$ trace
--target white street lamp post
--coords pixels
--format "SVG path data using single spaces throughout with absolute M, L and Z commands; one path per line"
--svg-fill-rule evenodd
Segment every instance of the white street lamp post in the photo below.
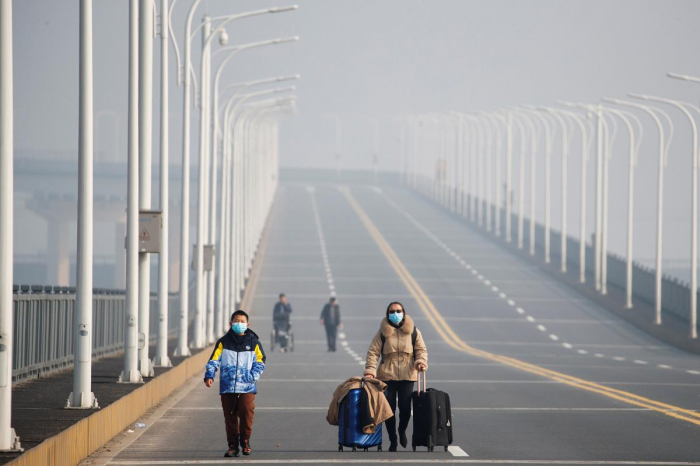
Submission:
M 208 129 L 207 120 L 209 100 L 208 96 L 209 80 L 206 72 L 208 60 L 202 59 L 200 69 L 200 91 L 202 98 L 200 104 L 200 133 L 198 211 L 197 234 L 195 268 L 196 293 L 195 304 L 195 313 L 199 318 L 196 326 L 194 346 L 200 348 L 204 346 L 204 312 L 205 300 L 203 258 L 203 248 L 206 235 L 205 225 L 206 217 L 206 181 L 208 162 L 207 151 Z M 235 20 L 258 15 L 295 10 L 297 6 L 264 9 L 218 18 L 213 18 L 212 21 L 223 20 L 214 31 L 205 35 L 202 55 L 206 57 L 213 39 L 224 30 L 225 25 Z M 187 31 L 187 41 L 191 40 L 194 33 L 190 35 L 188 26 Z M 189 68 L 189 59 L 186 52 L 186 69 Z
M 594 261 L 595 288 L 603 294 L 607 294 L 607 240 L 606 236 L 607 230 L 607 171 L 610 145 L 609 138 L 610 131 L 604 117 L 602 105 L 593 105 L 577 103 L 562 102 L 562 104 L 580 108 L 588 112 L 596 114 L 597 127 L 596 134 L 597 138 L 596 167 L 596 195 Z
M 162 227 L 161 249 L 158 262 L 159 273 L 158 292 L 158 325 L 156 351 L 153 365 L 157 367 L 168 367 L 173 366 L 167 354 L 168 328 L 168 289 L 169 267 L 169 120 L 169 109 L 168 100 L 169 96 L 168 69 L 169 64 L 168 35 L 169 30 L 165 22 L 169 16 L 169 0 L 161 0 L 161 68 L 160 125 L 160 166 L 159 197 Z
M 138 101 L 139 187 L 139 210 L 151 210 L 151 175 L 152 153 L 152 104 L 153 70 L 153 0 L 139 0 L 139 25 L 138 82 L 139 94 Z M 139 343 L 139 367 L 142 377 L 153 377 L 154 373 L 152 363 L 149 357 L 150 295 L 150 258 L 149 253 L 139 252 L 139 314 L 138 321 Z
M 692 249 L 691 266 L 691 338 L 697 338 L 697 228 L 696 217 L 694 216 L 692 226 L 691 251 Z M 694 215 L 697 215 L 697 179 L 699 156 L 696 143 L 696 153 L 693 162 L 692 179 L 693 189 L 692 193 L 693 201 L 692 207 Z M 677 73 L 666 73 L 669 77 L 697 83 L 700 82 L 700 78 L 692 76 L 676 74 Z
M 691 220 L 691 255 L 690 312 L 690 335 L 692 339 L 697 339 L 697 227 L 698 205 L 697 195 L 698 195 L 697 179 L 698 161 L 698 136 L 697 125 L 694 118 L 687 109 L 688 106 L 698 112 L 697 107 L 685 102 L 681 102 L 669 99 L 645 95 L 640 95 L 630 94 L 630 97 L 669 104 L 680 110 L 686 117 L 691 125 L 692 133 L 692 145 L 691 149 L 692 167 L 691 181 L 692 185 Z
M 502 134 L 500 124 L 504 124 L 507 133 L 509 131 L 508 127 L 509 123 L 507 118 L 500 114 L 497 113 L 492 115 L 494 122 L 494 126 L 496 130 L 496 136 L 495 175 L 495 197 L 496 195 L 495 204 L 495 235 L 500 238 L 501 234 L 501 194 L 502 190 L 501 181 L 501 163 L 502 141 Z M 506 133 L 507 140 L 505 145 L 510 145 L 510 135 Z
M 516 117 L 516 115 L 511 114 L 511 117 L 516 124 L 520 135 L 519 175 L 518 211 L 518 248 L 523 249 L 524 207 L 524 200 L 525 166 L 526 140 L 525 129 L 520 119 Z M 533 133 L 531 137 L 535 137 Z
M 217 279 L 220 283 L 217 287 L 217 309 L 221 307 L 220 317 L 222 320 L 221 325 L 225 328 L 228 318 L 227 313 L 235 302 L 230 303 L 232 294 L 232 282 L 231 271 L 235 269 L 227 265 L 234 259 L 228 259 L 231 255 L 231 228 L 232 200 L 231 177 L 232 163 L 230 152 L 230 144 L 228 136 L 230 132 L 226 130 L 228 123 L 229 110 L 239 92 L 252 86 L 277 82 L 299 79 L 299 75 L 291 75 L 233 84 L 227 88 L 233 87 L 238 89 L 224 107 L 223 114 L 223 136 L 217 133 L 219 138 L 214 146 L 218 151 L 220 138 L 222 143 L 222 198 L 220 230 L 219 234 L 221 247 L 217 250 L 221 259 L 217 263 Z M 215 114 L 215 123 L 220 117 Z
M 506 202 L 506 242 L 509 243 L 512 241 L 512 189 L 512 137 L 513 117 L 512 112 L 506 112 L 506 186 L 505 190 Z M 521 131 L 521 147 L 523 144 L 523 136 Z
M 551 161 L 552 141 L 555 136 L 555 132 L 547 120 L 539 110 L 533 110 L 530 114 L 539 120 L 544 129 L 545 135 L 545 217 L 544 242 L 545 252 L 544 257 L 547 264 L 551 263 L 550 256 L 550 243 L 551 221 Z M 534 202 L 531 206 L 531 215 L 532 219 L 530 227 L 531 231 L 531 254 L 534 254 L 534 241 L 535 237 L 534 233 L 535 229 Z M 532 183 L 531 192 L 534 192 L 534 183 Z
M 634 168 L 637 162 L 637 156 L 640 145 L 643 128 L 641 122 L 635 115 L 629 112 L 617 110 L 612 108 L 604 107 L 604 111 L 613 114 L 622 120 L 628 130 L 629 139 L 628 145 L 629 151 L 628 182 L 628 205 L 627 228 L 627 249 L 626 272 L 626 308 L 631 309 L 633 306 L 632 300 L 633 284 L 632 280 L 633 276 L 633 222 L 634 200 Z M 629 118 L 635 119 L 638 125 L 639 131 L 639 137 L 637 138 Z
M 544 107 L 540 110 L 547 112 L 555 118 L 561 127 L 562 133 L 562 163 L 561 168 L 562 172 L 561 201 L 561 232 L 560 236 L 561 242 L 560 246 L 561 272 L 566 274 L 567 270 L 567 246 L 568 241 L 567 224 L 568 220 L 567 215 L 568 191 L 567 187 L 568 167 L 568 151 L 571 140 L 571 137 L 565 120 L 557 109 Z
M 201 0 L 195 0 L 191 6 L 186 19 L 184 50 L 184 68 L 179 67 L 178 83 L 183 82 L 183 116 L 182 139 L 182 165 L 181 169 L 182 187 L 181 195 L 180 254 L 180 275 L 179 279 L 180 307 L 180 319 L 177 345 L 174 352 L 174 356 L 187 356 L 191 354 L 188 344 L 188 336 L 189 278 L 189 239 L 190 167 L 190 88 L 191 76 L 190 71 L 191 49 L 190 31 L 195 11 Z M 171 34 L 179 62 L 179 54 L 176 42 L 171 27 Z M 176 0 L 174 0 L 170 12 L 172 16 Z
M 93 330 L 92 319 L 93 225 L 93 72 L 92 49 L 92 0 L 80 0 L 79 76 L 80 85 L 79 96 L 79 144 L 77 242 L 76 310 L 73 317 L 74 357 L 73 390 L 67 401 L 66 408 L 89 409 L 98 407 L 97 401 L 91 389 L 92 337 Z
M 292 91 L 296 88 L 292 86 L 287 88 L 280 88 L 262 91 L 243 95 L 241 99 L 235 106 L 233 105 L 238 97 L 238 92 L 232 96 L 226 104 L 224 110 L 224 118 L 223 163 L 224 177 L 222 181 L 222 221 L 220 225 L 220 231 L 219 252 L 221 260 L 217 262 L 218 267 L 217 274 L 219 282 L 217 289 L 217 306 L 222 308 L 218 317 L 221 323 L 225 326 L 226 314 L 230 305 L 236 304 L 230 284 L 235 268 L 230 265 L 238 260 L 235 256 L 229 259 L 231 255 L 231 243 L 229 229 L 239 224 L 230 222 L 228 218 L 233 218 L 232 209 L 234 200 L 232 196 L 233 191 L 231 187 L 233 176 L 237 173 L 227 174 L 233 167 L 231 156 L 229 133 L 227 129 L 230 125 L 231 116 L 241 104 L 252 98 L 275 93 Z
M 241 51 L 257 47 L 297 41 L 299 37 L 293 37 L 282 39 L 275 39 L 220 49 L 213 54 L 214 58 L 218 53 L 226 51 L 230 52 L 219 65 L 215 75 L 213 87 L 213 106 L 210 118 L 213 120 L 213 128 L 211 144 L 207 152 L 211 161 L 210 182 L 211 186 L 209 199 L 211 212 L 208 228 L 210 244 L 216 244 L 213 270 L 217 270 L 216 275 L 210 273 L 210 278 L 208 298 L 210 302 L 208 313 L 213 319 L 211 325 L 207 324 L 207 339 L 211 344 L 214 333 L 221 334 L 225 326 L 225 315 L 221 300 L 224 295 L 217 290 L 222 288 L 221 275 L 223 267 L 219 265 L 223 256 L 220 248 L 224 245 L 220 239 L 217 245 L 216 233 L 217 229 L 217 198 L 221 195 L 217 189 L 218 175 L 219 120 L 218 115 L 219 81 L 226 64 Z M 207 123 L 207 128 L 211 127 Z
M 14 155 L 13 130 L 13 27 L 12 0 L 0 0 L 0 84 L 0 451 L 22 451 L 20 441 L 11 425 L 11 413 L 13 350 L 13 298 L 12 293 L 13 271 L 13 159 Z
M 603 99 L 604 101 L 624 106 L 640 109 L 649 115 L 654 121 L 659 132 L 659 154 L 658 177 L 657 222 L 656 268 L 655 273 L 655 324 L 660 325 L 662 321 L 661 309 L 662 259 L 663 205 L 663 173 L 667 158 L 668 146 L 672 137 L 673 126 L 671 125 L 667 144 L 665 141 L 664 128 L 656 112 L 660 112 L 663 116 L 666 113 L 657 108 L 616 99 Z M 671 123 L 670 118 L 666 115 L 667 120 Z
M 534 234 L 533 230 L 534 220 L 534 201 L 535 165 L 534 158 L 536 157 L 537 143 L 537 131 L 531 119 L 524 115 L 522 111 L 516 111 L 516 115 L 524 120 L 530 131 L 530 151 L 532 160 L 530 165 L 531 181 L 531 185 L 530 202 L 532 206 L 530 214 L 531 218 L 530 239 L 530 254 L 534 255 Z M 520 175 L 519 198 L 518 240 L 518 247 L 522 250 L 524 243 L 524 209 L 525 163 L 525 155 L 526 149 L 524 144 L 525 140 L 525 128 L 520 120 L 516 118 L 516 122 L 521 133 Z
M 119 378 L 120 383 L 142 383 L 143 379 L 138 368 L 138 298 L 139 294 L 138 271 L 139 255 L 138 251 L 139 189 L 139 176 L 138 93 L 138 28 L 139 0 L 130 0 L 129 7 L 129 52 L 128 145 L 127 216 L 127 272 L 125 329 L 124 346 L 124 369 Z
M 585 120 L 578 114 L 571 112 L 557 109 L 557 111 L 569 117 L 578 124 L 581 134 L 581 167 L 580 182 L 581 186 L 580 209 L 579 242 L 579 279 L 580 283 L 585 283 L 586 277 L 586 202 L 586 197 L 587 167 L 589 147 L 590 143 L 589 138 L 589 131 L 592 138 L 593 131 L 591 126 L 588 132 L 586 129 Z M 569 106 L 576 106 L 575 104 L 559 101 L 558 104 Z M 563 216 L 566 217 L 566 212 Z

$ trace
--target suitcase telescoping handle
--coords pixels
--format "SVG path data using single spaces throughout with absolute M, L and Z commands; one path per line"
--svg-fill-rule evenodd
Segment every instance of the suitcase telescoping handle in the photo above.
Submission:
M 418 391 L 419 395 L 421 392 L 421 378 L 423 381 L 423 390 L 422 390 L 424 393 L 427 389 L 427 372 L 425 371 L 419 371 L 418 374 Z

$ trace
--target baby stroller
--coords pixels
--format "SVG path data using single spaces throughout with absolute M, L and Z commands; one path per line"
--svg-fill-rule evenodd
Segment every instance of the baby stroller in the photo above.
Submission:
M 288 318 L 283 321 L 278 319 L 274 323 L 274 327 L 271 333 L 271 341 L 270 346 L 272 352 L 277 345 L 282 351 L 294 352 L 294 336 Z

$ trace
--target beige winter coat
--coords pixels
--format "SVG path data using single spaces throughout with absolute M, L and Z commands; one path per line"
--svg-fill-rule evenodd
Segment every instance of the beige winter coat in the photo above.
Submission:
M 372 340 L 367 353 L 364 375 L 371 375 L 382 381 L 403 380 L 417 381 L 417 363 L 423 363 L 427 367 L 428 356 L 427 351 L 421 332 L 417 329 L 417 337 L 414 349 L 411 336 L 414 329 L 414 322 L 410 316 L 405 315 L 404 324 L 398 328 L 392 326 L 386 317 L 381 322 L 380 329 Z M 381 334 L 385 337 L 383 352 L 383 358 L 379 356 L 382 347 Z

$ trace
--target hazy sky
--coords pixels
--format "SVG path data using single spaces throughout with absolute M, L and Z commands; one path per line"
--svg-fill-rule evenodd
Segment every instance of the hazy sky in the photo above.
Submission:
M 700 85 L 675 81 L 664 76 L 669 71 L 700 75 L 698 54 L 700 3 L 696 1 L 466 1 L 450 0 L 417 1 L 301 0 L 299 11 L 238 21 L 229 28 L 230 45 L 299 34 L 302 41 L 244 52 L 227 67 L 225 83 L 298 73 L 303 77 L 298 84 L 299 114 L 283 125 L 281 136 L 282 166 L 335 167 L 336 117 L 343 125 L 341 153 L 343 167 L 370 168 L 372 150 L 372 117 L 380 121 L 379 157 L 381 170 L 395 170 L 397 162 L 399 115 L 458 110 L 486 110 L 525 103 L 552 104 L 558 99 L 597 102 L 601 96 L 624 97 L 630 90 L 698 102 Z M 14 2 L 16 150 L 77 153 L 78 0 L 23 0 Z M 99 118 L 97 150 L 124 161 L 126 157 L 127 62 L 128 4 L 127 0 L 94 0 L 95 113 L 106 115 Z M 668 258 L 689 258 L 690 154 L 687 124 L 676 110 L 669 109 L 678 129 L 666 173 L 666 199 L 665 246 Z M 636 221 L 638 257 L 653 258 L 657 170 L 656 131 L 648 117 L 639 114 L 645 125 L 645 138 L 637 172 Z M 611 249 L 623 253 L 627 185 L 626 134 L 621 129 L 611 165 Z M 294 2 L 203 0 L 197 18 L 208 8 L 213 16 Z M 181 141 L 180 137 L 181 89 L 172 81 L 170 99 L 172 164 L 179 164 Z M 572 174 L 570 201 L 570 231 L 577 231 L 578 186 Z M 179 0 L 174 13 L 174 29 L 181 40 L 188 0 Z M 115 142 L 112 113 L 117 115 L 120 131 Z M 581 157 L 574 151 L 569 162 L 573 171 Z M 193 148 L 197 143 L 196 119 L 193 119 Z M 157 44 L 154 54 L 156 70 L 160 57 Z M 156 72 L 154 109 L 158 108 Z M 559 227 L 558 213 L 552 223 Z

